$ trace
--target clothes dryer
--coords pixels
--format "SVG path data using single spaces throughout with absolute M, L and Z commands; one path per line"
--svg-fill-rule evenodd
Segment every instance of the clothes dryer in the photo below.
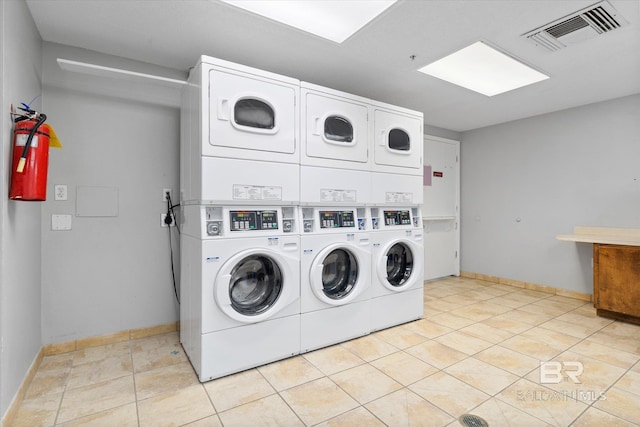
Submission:
M 206 56 L 202 56 L 191 72 L 182 94 L 181 177 L 181 201 L 188 202 L 275 205 L 296 204 L 299 196 L 299 113 L 297 105 L 299 96 L 299 80 Z
M 372 205 L 377 206 L 403 206 L 420 205 L 423 201 L 423 117 L 422 113 L 390 105 L 372 101 L 370 109 L 373 159 L 371 171 Z
M 370 314 L 368 302 L 369 298 L 371 266 L 370 237 L 366 230 L 365 215 L 365 208 L 306 208 L 301 208 L 303 229 L 301 238 L 301 352 L 306 352 L 368 334 Z
M 333 205 L 350 206 L 371 204 L 371 182 L 370 178 L 371 160 L 371 152 L 369 148 L 369 101 L 364 98 L 301 81 L 301 130 L 302 144 L 300 161 L 301 167 L 301 191 L 300 204 L 329 206 Z
M 180 330 L 181 342 L 201 382 L 206 381 L 298 354 L 300 350 L 300 274 L 299 237 L 296 225 L 297 215 L 294 207 L 244 207 L 198 206 L 184 206 L 184 221 L 181 239 L 181 301 Z
M 422 175 L 423 163 L 423 113 L 374 101 L 371 101 L 373 156 L 372 171 L 402 174 L 407 175 Z
M 370 306 L 372 315 L 370 324 L 371 332 L 422 318 L 424 313 L 423 298 L 423 269 L 424 259 L 423 232 L 419 208 L 371 208 L 372 226 L 372 282 Z

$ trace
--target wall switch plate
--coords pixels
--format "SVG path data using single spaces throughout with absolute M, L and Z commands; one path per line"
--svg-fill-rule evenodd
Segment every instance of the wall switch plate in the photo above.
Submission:
M 56 200 L 63 201 L 67 200 L 67 185 L 55 185 L 54 188 L 54 199 Z
M 66 214 L 53 214 L 51 217 L 51 229 L 54 231 L 62 231 L 71 230 L 72 226 L 72 215 Z

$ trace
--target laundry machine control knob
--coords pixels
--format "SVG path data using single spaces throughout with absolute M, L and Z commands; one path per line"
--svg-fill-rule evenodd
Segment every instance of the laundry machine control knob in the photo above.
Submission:
M 206 226 L 207 228 L 207 235 L 210 236 L 216 236 L 220 235 L 221 228 L 220 226 L 220 222 L 218 221 L 208 221 Z
M 293 227 L 292 220 L 283 220 L 283 232 L 291 232 L 293 231 Z
M 311 232 L 313 227 L 313 225 L 312 221 L 304 221 L 303 226 L 304 232 Z

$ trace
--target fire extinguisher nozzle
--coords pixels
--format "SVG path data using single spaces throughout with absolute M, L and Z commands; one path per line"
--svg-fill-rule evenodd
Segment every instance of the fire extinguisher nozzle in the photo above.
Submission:
M 26 158 L 22 157 L 21 157 L 18 163 L 16 170 L 17 173 L 22 173 L 24 170 L 25 165 L 26 161 Z

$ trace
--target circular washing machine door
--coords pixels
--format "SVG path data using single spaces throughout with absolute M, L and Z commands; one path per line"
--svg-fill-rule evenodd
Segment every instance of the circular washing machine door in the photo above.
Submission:
M 421 261 L 418 257 L 420 253 L 416 245 L 412 242 L 407 240 L 397 239 L 389 243 L 382 249 L 378 258 L 376 268 L 379 279 L 384 286 L 392 291 L 401 292 L 413 287 L 420 278 L 420 269 L 419 264 Z
M 289 266 L 290 260 L 283 255 L 273 251 L 256 249 L 239 253 L 227 261 L 220 270 L 214 286 L 215 299 L 220 309 L 228 316 L 238 321 L 246 323 L 255 323 L 269 319 L 288 305 L 296 298 L 296 290 L 293 286 L 298 286 L 297 280 L 293 278 L 292 270 Z
M 336 244 L 324 248 L 315 258 L 310 269 L 310 285 L 316 297 L 327 304 L 337 306 L 346 304 L 350 302 L 363 292 L 366 287 L 370 284 L 369 275 L 370 266 L 367 262 L 369 255 L 355 246 Z

